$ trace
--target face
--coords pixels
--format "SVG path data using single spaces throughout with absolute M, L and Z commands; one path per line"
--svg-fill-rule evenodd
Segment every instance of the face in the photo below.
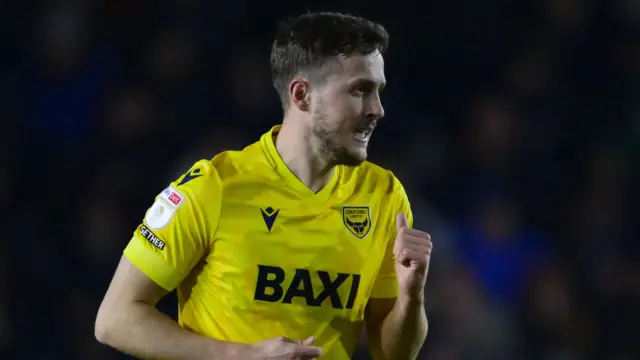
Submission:
M 323 84 L 311 91 L 311 106 L 310 110 L 312 114 L 311 127 L 311 139 L 317 147 L 319 152 L 323 153 L 335 164 L 354 166 L 361 164 L 366 159 L 368 143 L 379 120 L 385 115 L 380 98 L 380 91 L 385 84 L 384 67 L 383 57 L 380 53 L 376 52 L 368 56 L 354 55 L 339 59 L 342 65 L 336 73 L 328 76 Z

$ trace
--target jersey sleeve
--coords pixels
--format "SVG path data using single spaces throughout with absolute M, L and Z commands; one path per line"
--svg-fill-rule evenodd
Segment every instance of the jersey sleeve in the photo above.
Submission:
M 394 175 L 394 181 L 391 211 L 388 215 L 388 220 L 387 228 L 390 229 L 384 256 L 383 261 L 374 284 L 371 295 L 372 298 L 394 298 L 398 296 L 398 286 L 395 268 L 395 257 L 393 253 L 395 241 L 397 234 L 395 221 L 398 212 L 405 212 L 409 226 L 413 227 L 413 215 L 409 201 L 404 188 Z
M 166 290 L 171 291 L 178 286 L 210 249 L 220 213 L 221 199 L 221 185 L 217 172 L 209 160 L 200 160 L 188 172 L 173 182 L 156 197 L 155 201 L 147 211 L 143 221 L 134 232 L 133 236 L 124 251 L 124 255 L 137 267 L 151 279 Z

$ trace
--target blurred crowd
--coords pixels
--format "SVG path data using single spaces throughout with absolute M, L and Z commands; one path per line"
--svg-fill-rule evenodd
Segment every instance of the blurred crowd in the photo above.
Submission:
M 0 13 L 4 53 L 0 75 L 0 202 L 5 228 L 0 245 L 0 359 L 125 359 L 95 341 L 92 329 L 96 311 L 123 249 L 154 196 L 194 162 L 227 149 L 241 149 L 281 120 L 280 103 L 270 83 L 268 57 L 278 18 L 310 10 L 340 10 L 382 21 L 391 34 L 391 50 L 386 58 L 389 87 L 382 95 L 387 114 L 374 136 L 369 159 L 393 170 L 407 188 L 416 218 L 415 225 L 433 234 L 434 252 L 427 291 L 430 332 L 421 360 L 565 360 L 584 359 L 625 360 L 640 359 L 640 259 L 638 171 L 640 148 L 640 3 L 636 0 L 461 0 L 412 2 L 398 1 L 311 1 L 302 5 L 293 1 L 111 0 L 106 2 L 50 1 L 6 4 Z M 159 305 L 175 317 L 175 297 L 170 296 Z M 363 344 L 355 359 L 369 359 Z

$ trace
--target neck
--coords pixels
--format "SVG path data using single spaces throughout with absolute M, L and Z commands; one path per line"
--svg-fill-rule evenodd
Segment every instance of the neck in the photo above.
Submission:
M 315 192 L 321 190 L 328 182 L 333 174 L 334 166 L 324 157 L 314 150 L 313 143 L 309 133 L 297 122 L 285 120 L 275 140 L 276 149 L 286 165 L 296 176 L 300 180 L 310 189 Z

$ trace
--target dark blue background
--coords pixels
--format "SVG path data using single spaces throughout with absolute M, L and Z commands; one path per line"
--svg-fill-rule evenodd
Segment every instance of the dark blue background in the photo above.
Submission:
M 3 53 L 0 77 L 0 204 L 3 216 L 0 255 L 0 359 L 116 359 L 120 357 L 93 339 L 93 319 L 122 250 L 156 193 L 198 159 L 248 144 L 281 120 L 280 105 L 270 82 L 267 59 L 278 19 L 308 10 L 344 10 L 383 22 L 392 36 L 387 62 L 388 89 L 383 92 L 387 115 L 374 137 L 370 159 L 392 169 L 406 185 L 415 213 L 417 227 L 431 232 L 435 246 L 427 293 L 431 330 L 422 358 L 432 360 L 534 359 L 631 359 L 640 356 L 638 345 L 640 266 L 638 254 L 638 165 L 640 125 L 640 46 L 637 35 L 640 13 L 636 0 L 406 1 L 333 1 L 300 3 L 295 1 L 113 0 L 103 2 L 68 1 L 13 2 L 0 12 Z M 173 297 L 161 306 L 171 313 Z

